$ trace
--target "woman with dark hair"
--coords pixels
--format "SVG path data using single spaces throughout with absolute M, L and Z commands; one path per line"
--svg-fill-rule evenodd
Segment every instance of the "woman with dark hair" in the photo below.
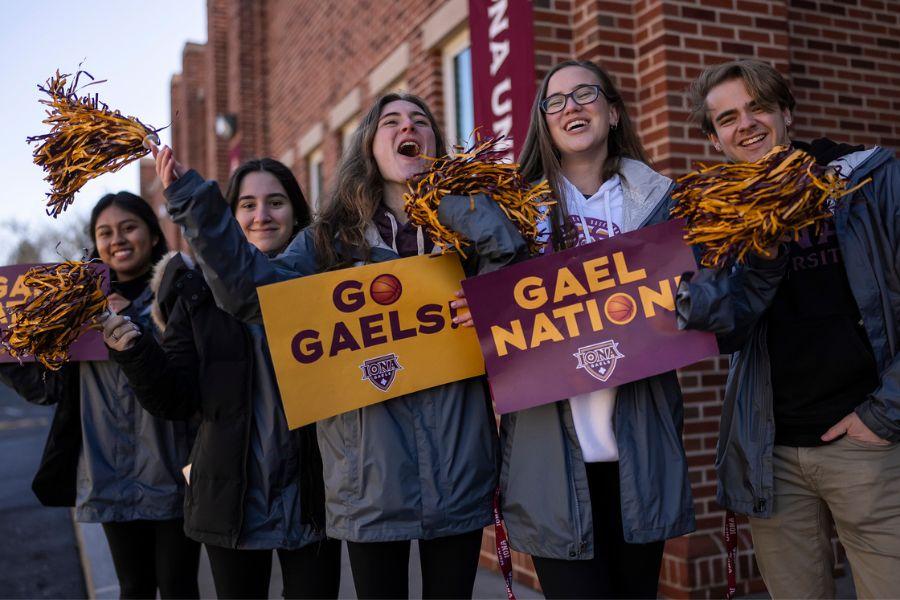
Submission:
M 471 597 L 484 526 L 490 521 L 492 497 L 496 482 L 496 430 L 484 379 L 474 378 L 424 390 L 319 421 L 316 428 L 323 460 L 327 533 L 347 542 L 358 597 L 407 597 L 410 540 L 419 540 L 424 597 Z M 378 99 L 365 116 L 339 169 L 335 189 L 317 221 L 295 238 L 282 255 L 271 261 L 245 242 L 223 207 L 216 185 L 177 164 L 169 147 L 158 152 L 157 169 L 166 188 L 171 215 L 181 225 L 203 268 L 216 276 L 209 279 L 218 304 L 244 321 L 260 322 L 257 285 L 366 263 L 392 260 L 431 252 L 434 245 L 426 234 L 408 223 L 402 199 L 406 181 L 428 165 L 422 157 L 444 153 L 445 141 L 427 105 L 416 96 L 392 93 Z M 496 248 L 468 266 L 471 270 L 495 268 L 511 260 L 525 245 L 498 207 L 483 196 L 472 198 L 444 198 L 441 217 L 476 243 Z M 507 254 L 486 241 L 499 238 L 518 241 Z
M 532 554 L 538 577 L 547 598 L 656 597 L 664 540 L 690 532 L 695 527 L 687 465 L 681 439 L 683 420 L 682 398 L 675 371 L 507 415 L 502 420 L 503 463 L 501 473 L 502 506 L 512 548 Z M 569 60 L 553 67 L 544 78 L 531 112 L 531 120 L 520 161 L 527 179 L 547 178 L 559 201 L 549 211 L 548 219 L 553 241 L 551 251 L 613 237 L 667 219 L 672 182 L 650 168 L 623 101 L 610 76 L 593 62 Z
M 164 333 L 160 344 L 122 318 L 110 318 L 104 325 L 105 339 L 146 410 L 159 417 L 179 420 L 198 414 L 201 421 L 187 476 L 189 483 L 185 501 L 185 533 L 206 545 L 217 594 L 221 598 L 268 598 L 273 550 L 278 550 L 285 598 L 337 598 L 340 576 L 340 542 L 324 537 L 321 461 L 313 426 L 289 432 L 262 326 L 242 323 L 217 307 L 203 276 L 187 258 L 174 252 L 158 265 L 152 285 L 156 293 L 155 319 Z M 310 212 L 299 185 L 290 170 L 278 161 L 267 158 L 245 162 L 232 174 L 225 198 L 245 238 L 267 257 L 279 253 L 310 220 Z
M 198 598 L 197 573 L 200 547 L 183 534 L 183 508 L 184 480 L 181 470 L 187 462 L 194 429 L 185 421 L 164 421 L 153 416 L 140 407 L 119 366 L 109 361 L 70 363 L 57 372 L 44 372 L 35 364 L 3 368 L 4 377 L 25 399 L 42 404 L 58 404 L 41 464 L 32 486 L 44 505 L 74 506 L 76 521 L 102 523 L 111 551 L 122 598 L 156 598 L 157 590 L 162 598 Z M 151 207 L 139 197 L 127 192 L 104 195 L 91 212 L 90 233 L 94 246 L 93 254 L 110 268 L 111 288 L 110 305 L 132 324 L 150 327 L 150 275 L 154 261 L 166 253 L 166 243 Z

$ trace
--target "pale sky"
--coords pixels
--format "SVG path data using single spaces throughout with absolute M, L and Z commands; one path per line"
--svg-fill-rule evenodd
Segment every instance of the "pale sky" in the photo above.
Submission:
M 139 189 L 138 163 L 132 163 L 116 173 L 103 175 L 85 185 L 76 196 L 73 204 L 55 220 L 45 214 L 45 194 L 49 189 L 42 170 L 32 162 L 33 145 L 26 144 L 26 136 L 46 133 L 49 129 L 42 123 L 45 107 L 37 102 L 43 95 L 35 89 L 59 69 L 62 73 L 73 73 L 83 60 L 82 68 L 106 82 L 86 89 L 96 94 L 112 108 L 136 117 L 149 126 L 160 127 L 170 122 L 170 81 L 173 74 L 180 72 L 182 49 L 186 41 L 206 42 L 206 0 L 90 0 L 79 2 L 56 0 L 2 0 L 3 24 L 0 34 L 0 81 L 3 87 L 0 99 L 0 171 L 5 190 L 0 203 L 0 224 L 15 219 L 30 228 L 72 226 L 71 212 L 87 216 L 94 203 L 105 193 L 127 190 L 137 193 Z M 0 262 L 5 256 L 11 240 L 0 237 Z M 160 133 L 163 143 L 170 143 L 169 130 Z

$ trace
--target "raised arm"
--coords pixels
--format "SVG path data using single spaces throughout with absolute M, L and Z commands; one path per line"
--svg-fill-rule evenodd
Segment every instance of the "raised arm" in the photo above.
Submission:
M 491 272 L 528 256 L 526 243 L 515 226 L 496 203 L 483 193 L 473 196 L 447 196 L 441 202 L 438 208 L 438 218 L 443 225 L 465 236 L 472 242 L 467 252 L 470 256 L 466 263 L 468 274 Z
M 170 182 L 165 191 L 168 202 L 168 210 L 174 221 L 180 225 L 219 307 L 244 322 L 262 322 L 256 291 L 258 286 L 315 273 L 315 261 L 310 242 L 304 235 L 298 235 L 281 256 L 272 261 L 247 241 L 227 205 L 216 182 L 204 180 L 196 171 L 184 171 L 174 181 L 164 176 L 171 163 L 165 159 L 172 153 L 170 149 L 164 148 L 157 154 L 158 168 L 161 160 L 165 162 L 161 176 L 163 183 Z M 176 164 L 175 172 L 179 171 L 180 165 Z

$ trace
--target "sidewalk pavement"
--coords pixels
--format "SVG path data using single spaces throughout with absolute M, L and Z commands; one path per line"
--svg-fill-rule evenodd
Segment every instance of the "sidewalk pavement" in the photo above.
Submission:
M 88 591 L 88 597 L 99 600 L 116 600 L 119 596 L 119 587 L 106 540 L 101 525 L 96 523 L 77 523 L 78 540 Z M 477 599 L 506 599 L 506 593 L 502 577 L 495 573 L 486 569 L 479 568 L 476 579 L 473 597 Z M 215 591 L 205 550 L 202 550 L 199 575 L 200 598 L 216 598 Z M 342 560 L 341 586 L 339 595 L 340 599 L 355 599 L 356 595 L 354 590 L 348 556 L 344 545 Z M 421 584 L 417 544 L 413 543 L 410 558 L 410 598 L 421 597 Z M 269 592 L 269 598 L 280 598 L 282 589 L 280 566 L 276 555 L 273 559 L 272 577 Z M 517 598 L 527 600 L 544 598 L 541 594 L 530 588 L 514 583 L 514 588 Z

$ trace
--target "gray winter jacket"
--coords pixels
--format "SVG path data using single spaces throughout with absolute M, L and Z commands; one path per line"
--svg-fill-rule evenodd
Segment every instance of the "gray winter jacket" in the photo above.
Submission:
M 503 512 L 513 549 L 548 558 L 586 560 L 594 557 L 592 512 L 585 467 L 568 400 L 504 415 L 501 422 L 502 467 L 500 480 Z M 622 518 L 625 540 L 630 543 L 646 543 L 686 534 L 696 528 L 687 464 L 682 442 L 683 412 L 682 396 L 675 372 L 669 372 L 618 387 L 614 423 L 619 455 Z M 668 217 L 671 181 L 638 161 L 624 159 L 620 171 L 624 196 L 625 230 L 631 230 L 665 221 Z
M 81 428 L 80 445 L 66 444 L 65 453 L 78 452 L 74 493 L 75 519 L 82 522 L 113 522 L 139 520 L 165 520 L 181 518 L 183 513 L 184 481 L 181 469 L 187 464 L 195 429 L 187 421 L 168 421 L 154 417 L 140 406 L 123 370 L 113 361 L 86 361 L 65 366 L 63 371 L 46 373 L 33 364 L 6 371 L 7 378 L 26 400 L 39 404 L 58 404 L 58 411 L 70 406 L 73 419 L 80 413 L 80 423 L 73 422 L 72 426 Z M 152 293 L 149 287 L 121 313 L 149 331 Z M 50 475 L 63 487 L 70 474 L 54 467 Z M 58 384 L 67 369 L 78 370 L 71 386 Z M 45 456 L 63 440 L 52 437 L 59 431 L 54 427 L 51 431 Z
M 331 537 L 357 542 L 436 538 L 480 529 L 490 521 L 492 496 L 497 480 L 496 427 L 483 377 L 435 387 L 336 416 L 316 423 L 323 463 L 326 501 L 326 532 Z M 282 255 L 271 261 L 247 242 L 222 199 L 217 185 L 192 171 L 166 189 L 170 214 L 182 227 L 218 303 L 226 311 L 247 322 L 261 321 L 256 287 L 318 272 L 316 254 L 309 231 L 301 232 Z M 476 241 L 481 273 L 511 261 L 524 246 L 517 232 L 492 202 L 477 196 L 474 212 L 469 212 L 469 199 L 442 203 L 442 220 Z M 369 237 L 373 263 L 395 259 L 399 256 L 382 242 L 374 228 Z
M 757 517 L 771 516 L 773 493 L 772 456 L 775 434 L 767 337 L 766 312 L 785 273 L 787 255 L 769 261 L 755 259 L 729 272 L 702 269 L 679 288 L 678 307 L 680 326 L 717 332 L 722 352 L 733 352 L 722 412 L 716 462 L 718 481 L 717 502 L 732 511 Z M 890 151 L 878 148 L 846 155 L 835 163 L 851 187 L 871 176 L 873 180 L 852 196 L 838 201 L 834 214 L 836 232 L 849 282 L 880 372 L 880 386 L 854 411 L 877 436 L 893 442 L 900 441 L 900 267 L 900 164 Z

